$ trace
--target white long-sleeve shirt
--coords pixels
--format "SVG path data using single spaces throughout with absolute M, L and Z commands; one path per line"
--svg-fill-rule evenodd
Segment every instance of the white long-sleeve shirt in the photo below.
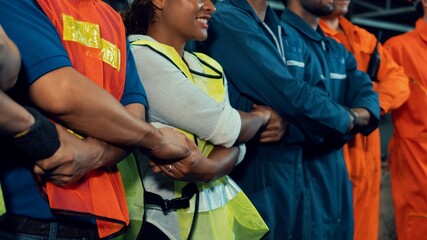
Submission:
M 227 92 L 224 102 L 219 103 L 202 91 L 196 86 L 174 65 L 159 54 L 147 47 L 137 46 L 131 46 L 132 51 L 134 56 L 139 75 L 146 91 L 149 101 L 148 118 L 150 122 L 160 122 L 178 128 L 185 130 L 196 135 L 201 139 L 208 141 L 215 145 L 219 145 L 229 147 L 233 145 L 238 137 L 241 129 L 241 121 L 239 113 L 230 106 Z M 184 61 L 188 64 L 191 69 L 202 72 L 202 70 L 196 57 L 192 54 L 184 53 Z M 131 42 L 141 39 L 147 39 L 154 41 L 151 37 L 140 35 L 132 35 L 128 37 Z

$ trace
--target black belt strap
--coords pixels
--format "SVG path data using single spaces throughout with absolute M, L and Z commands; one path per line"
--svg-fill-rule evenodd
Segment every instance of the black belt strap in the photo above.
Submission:
M 145 204 L 148 204 L 160 206 L 162 208 L 163 212 L 167 213 L 168 211 L 173 210 L 188 208 L 190 205 L 190 200 L 193 196 L 199 192 L 199 191 L 196 184 L 194 183 L 188 183 L 182 190 L 182 196 L 178 198 L 167 200 L 169 199 L 164 199 L 159 195 L 152 192 L 145 191 L 144 196 L 144 200 Z

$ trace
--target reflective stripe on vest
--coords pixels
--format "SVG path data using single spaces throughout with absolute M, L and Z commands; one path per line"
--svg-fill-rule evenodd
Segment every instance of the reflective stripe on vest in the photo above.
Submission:
M 106 4 L 101 1 L 62 1 L 38 0 L 39 5 L 56 28 L 61 38 L 62 43 L 67 52 L 75 70 L 84 75 L 114 96 L 117 100 L 121 99 L 123 93 L 126 73 L 126 47 L 125 30 L 119 15 Z M 95 217 L 100 238 L 113 235 L 129 224 L 129 219 L 124 190 L 120 174 L 117 170 L 108 171 L 99 169 L 90 172 L 79 181 L 64 188 L 55 185 L 49 182 L 42 186 L 47 196 L 52 212 L 59 214 L 69 214 Z
M 197 236 L 201 239 L 213 239 L 217 240 L 228 239 L 260 239 L 268 232 L 268 228 L 260 216 L 255 208 L 237 184 L 230 177 L 226 176 L 207 183 L 197 183 L 200 198 L 199 205 L 198 218 L 193 236 Z M 218 102 L 223 102 L 226 95 L 225 90 L 222 67 L 215 60 L 204 54 L 200 53 L 194 53 L 195 57 L 203 70 L 203 72 L 198 72 L 190 69 L 175 49 L 165 44 L 143 39 L 130 43 L 133 45 L 138 45 L 148 47 L 161 55 L 176 66 L 195 85 Z M 195 196 L 190 201 L 190 207 L 185 209 L 180 209 L 176 210 L 182 239 L 186 239 L 191 229 L 195 206 Z M 190 139 L 196 142 L 199 148 L 205 156 L 208 156 L 214 146 L 210 143 L 196 137 L 192 134 L 183 130 L 178 130 L 183 133 Z M 181 197 L 182 189 L 189 183 L 180 181 L 175 181 L 175 197 Z

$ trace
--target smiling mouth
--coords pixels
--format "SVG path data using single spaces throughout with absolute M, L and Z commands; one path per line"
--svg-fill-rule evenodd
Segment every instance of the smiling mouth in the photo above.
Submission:
M 197 21 L 204 24 L 205 25 L 207 25 L 208 21 L 208 19 L 204 18 L 196 18 Z

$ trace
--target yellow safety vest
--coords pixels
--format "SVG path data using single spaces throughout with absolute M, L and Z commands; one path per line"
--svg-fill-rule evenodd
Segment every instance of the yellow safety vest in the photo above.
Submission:
M 227 176 L 225 176 L 208 183 L 197 183 L 200 198 L 198 207 L 195 206 L 195 195 L 191 198 L 189 208 L 177 209 L 178 220 L 182 239 L 187 239 L 192 227 L 192 223 L 195 212 L 194 210 L 198 208 L 197 219 L 193 232 L 193 239 L 200 239 L 224 240 L 231 239 L 261 239 L 269 230 L 267 226 L 251 202 L 234 181 Z M 201 65 L 203 72 L 196 72 L 189 68 L 173 47 L 156 42 L 147 40 L 139 40 L 130 44 L 145 46 L 165 57 L 181 70 L 184 75 L 204 92 L 219 102 L 224 101 L 225 95 L 225 88 L 222 67 L 214 60 L 205 54 L 199 53 L 194 53 Z M 179 130 L 195 142 L 206 157 L 212 150 L 214 146 L 210 143 L 198 138 L 194 135 L 183 130 Z M 133 202 L 128 201 L 131 223 L 132 228 L 132 219 L 141 219 L 141 213 L 143 202 L 131 196 Z M 175 181 L 175 195 L 177 198 L 181 197 L 183 188 L 189 184 L 187 182 Z M 143 190 L 139 190 L 132 186 L 133 191 L 136 195 L 140 195 Z M 138 217 L 132 216 L 137 211 Z M 124 179 L 125 189 L 127 184 Z
M 5 203 L 4 202 L 2 189 L 0 184 L 0 217 L 6 213 Z

